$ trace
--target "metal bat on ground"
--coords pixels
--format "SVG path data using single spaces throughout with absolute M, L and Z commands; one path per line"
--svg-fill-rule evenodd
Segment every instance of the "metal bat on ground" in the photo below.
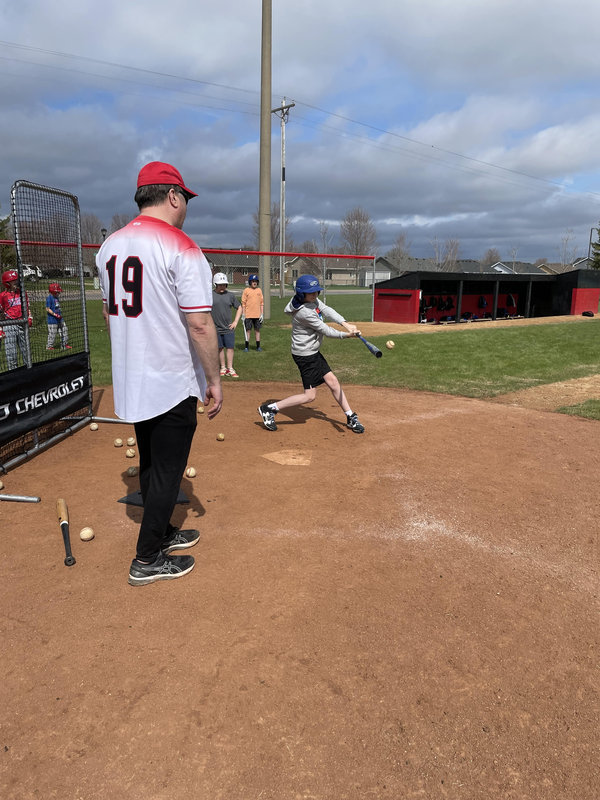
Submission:
M 75 565 L 76 561 L 72 554 L 71 549 L 69 529 L 69 520 L 67 504 L 63 498 L 58 498 L 56 504 L 57 513 L 64 543 L 66 556 L 64 562 L 65 566 L 70 566 Z
M 382 358 L 382 351 L 377 348 L 374 344 L 366 340 L 365 338 L 358 334 L 355 335 L 361 340 L 370 352 L 377 358 Z

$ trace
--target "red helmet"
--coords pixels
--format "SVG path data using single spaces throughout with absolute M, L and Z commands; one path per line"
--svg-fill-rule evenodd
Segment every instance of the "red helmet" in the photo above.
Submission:
M 18 280 L 18 273 L 15 269 L 5 271 L 2 275 L 2 284 L 7 285 L 13 281 Z
M 48 288 L 49 292 L 62 292 L 62 289 L 59 283 L 51 283 Z

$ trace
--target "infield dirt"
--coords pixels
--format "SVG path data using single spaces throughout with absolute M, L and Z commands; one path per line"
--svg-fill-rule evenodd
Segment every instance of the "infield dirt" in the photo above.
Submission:
M 600 683 L 598 673 L 598 493 L 599 423 L 514 406 L 400 390 L 347 387 L 348 398 L 367 429 L 363 436 L 347 431 L 326 388 L 312 407 L 278 415 L 278 432 L 265 431 L 255 410 L 260 402 L 289 393 L 292 385 L 243 383 L 226 383 L 224 411 L 213 423 L 200 414 L 190 462 L 199 476 L 181 481 L 189 503 L 176 506 L 175 523 L 201 530 L 194 572 L 180 580 L 135 588 L 126 584 L 141 509 L 116 501 L 138 488 L 123 450 L 112 447 L 115 436 L 130 436 L 130 425 L 102 423 L 98 431 L 83 430 L 5 475 L 5 493 L 42 496 L 39 504 L 2 503 L 2 735 L 0 755 L 0 795 L 9 799 L 162 800 L 309 800 L 526 798 L 530 800 L 595 800 L 598 796 Z M 68 501 L 76 566 L 67 569 L 54 504 L 59 495 Z M 97 414 L 112 417 L 111 389 L 96 391 Z M 95 529 L 96 539 L 81 543 L 77 532 L 87 524 Z

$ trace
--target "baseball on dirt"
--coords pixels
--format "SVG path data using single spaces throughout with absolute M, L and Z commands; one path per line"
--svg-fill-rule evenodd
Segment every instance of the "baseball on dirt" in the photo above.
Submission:
M 138 467 L 134 466 L 127 468 L 127 474 L 129 477 L 133 477 L 137 476 L 138 472 Z
M 223 433 L 219 433 L 216 438 L 217 438 L 218 441 L 222 441 L 225 439 L 225 435 Z
M 132 449 L 127 449 L 126 453 L 126 457 L 129 458 L 134 458 L 135 456 L 135 451 Z
M 0 489 L 1 491 L 4 487 L 4 485 L 2 481 L 0 479 Z
M 89 541 L 93 539 L 95 535 L 93 529 L 90 527 L 84 527 L 80 532 L 79 536 L 82 541 Z
M 389 349 L 393 349 L 395 345 L 394 341 L 392 340 L 388 340 L 386 343 L 386 347 Z
M 127 445 L 131 447 L 132 446 L 134 446 L 136 442 L 134 437 L 129 437 L 127 440 Z
M 204 412 L 204 406 L 200 405 L 199 404 L 197 411 L 198 414 L 203 414 Z
M 186 476 L 190 478 L 192 478 L 196 476 L 196 471 L 194 467 L 188 467 L 185 472 Z
M 114 446 L 117 447 L 121 447 L 123 446 L 123 442 L 122 439 L 118 438 L 114 440 Z
M 94 422 L 92 422 L 89 427 L 90 427 L 90 430 L 94 431 L 98 430 L 98 424 Z

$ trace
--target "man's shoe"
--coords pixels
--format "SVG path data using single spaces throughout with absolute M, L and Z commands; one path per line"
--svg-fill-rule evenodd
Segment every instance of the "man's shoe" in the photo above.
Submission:
M 199 530 L 191 529 L 181 530 L 174 528 L 170 534 L 170 538 L 162 544 L 161 550 L 164 555 L 167 555 L 174 551 L 188 548 L 193 546 L 199 541 L 200 535 Z
M 64 349 L 73 349 L 72 346 L 71 346 L 67 344 L 67 345 L 64 346 Z
M 226 367 L 222 366 L 224 367 L 220 367 L 220 376 L 225 376 L 227 372 L 227 371 Z
M 46 350 L 49 351 L 53 351 L 56 349 L 53 347 L 47 347 Z
M 365 430 L 364 426 L 359 422 L 358 418 L 356 413 L 354 413 L 349 417 L 347 417 L 347 427 L 351 429 L 354 433 L 363 433 Z
M 236 371 L 232 368 L 228 368 L 226 374 L 228 376 L 234 378 L 239 378 L 239 376 Z
M 274 411 L 267 406 L 267 404 L 264 404 L 258 407 L 258 411 L 262 419 L 264 425 L 267 430 L 272 431 L 276 431 L 277 427 L 275 423 L 274 415 Z
M 143 585 L 162 580 L 172 580 L 182 577 L 191 571 L 194 567 L 194 558 L 190 556 L 178 556 L 170 557 L 166 556 L 161 552 L 153 563 L 147 564 L 142 563 L 136 559 L 132 561 L 129 574 L 128 583 L 133 586 Z
M 263 352 L 262 348 L 259 346 L 256 348 L 257 352 Z
M 249 352 L 249 348 L 247 347 L 245 347 L 244 350 L 244 352 Z

